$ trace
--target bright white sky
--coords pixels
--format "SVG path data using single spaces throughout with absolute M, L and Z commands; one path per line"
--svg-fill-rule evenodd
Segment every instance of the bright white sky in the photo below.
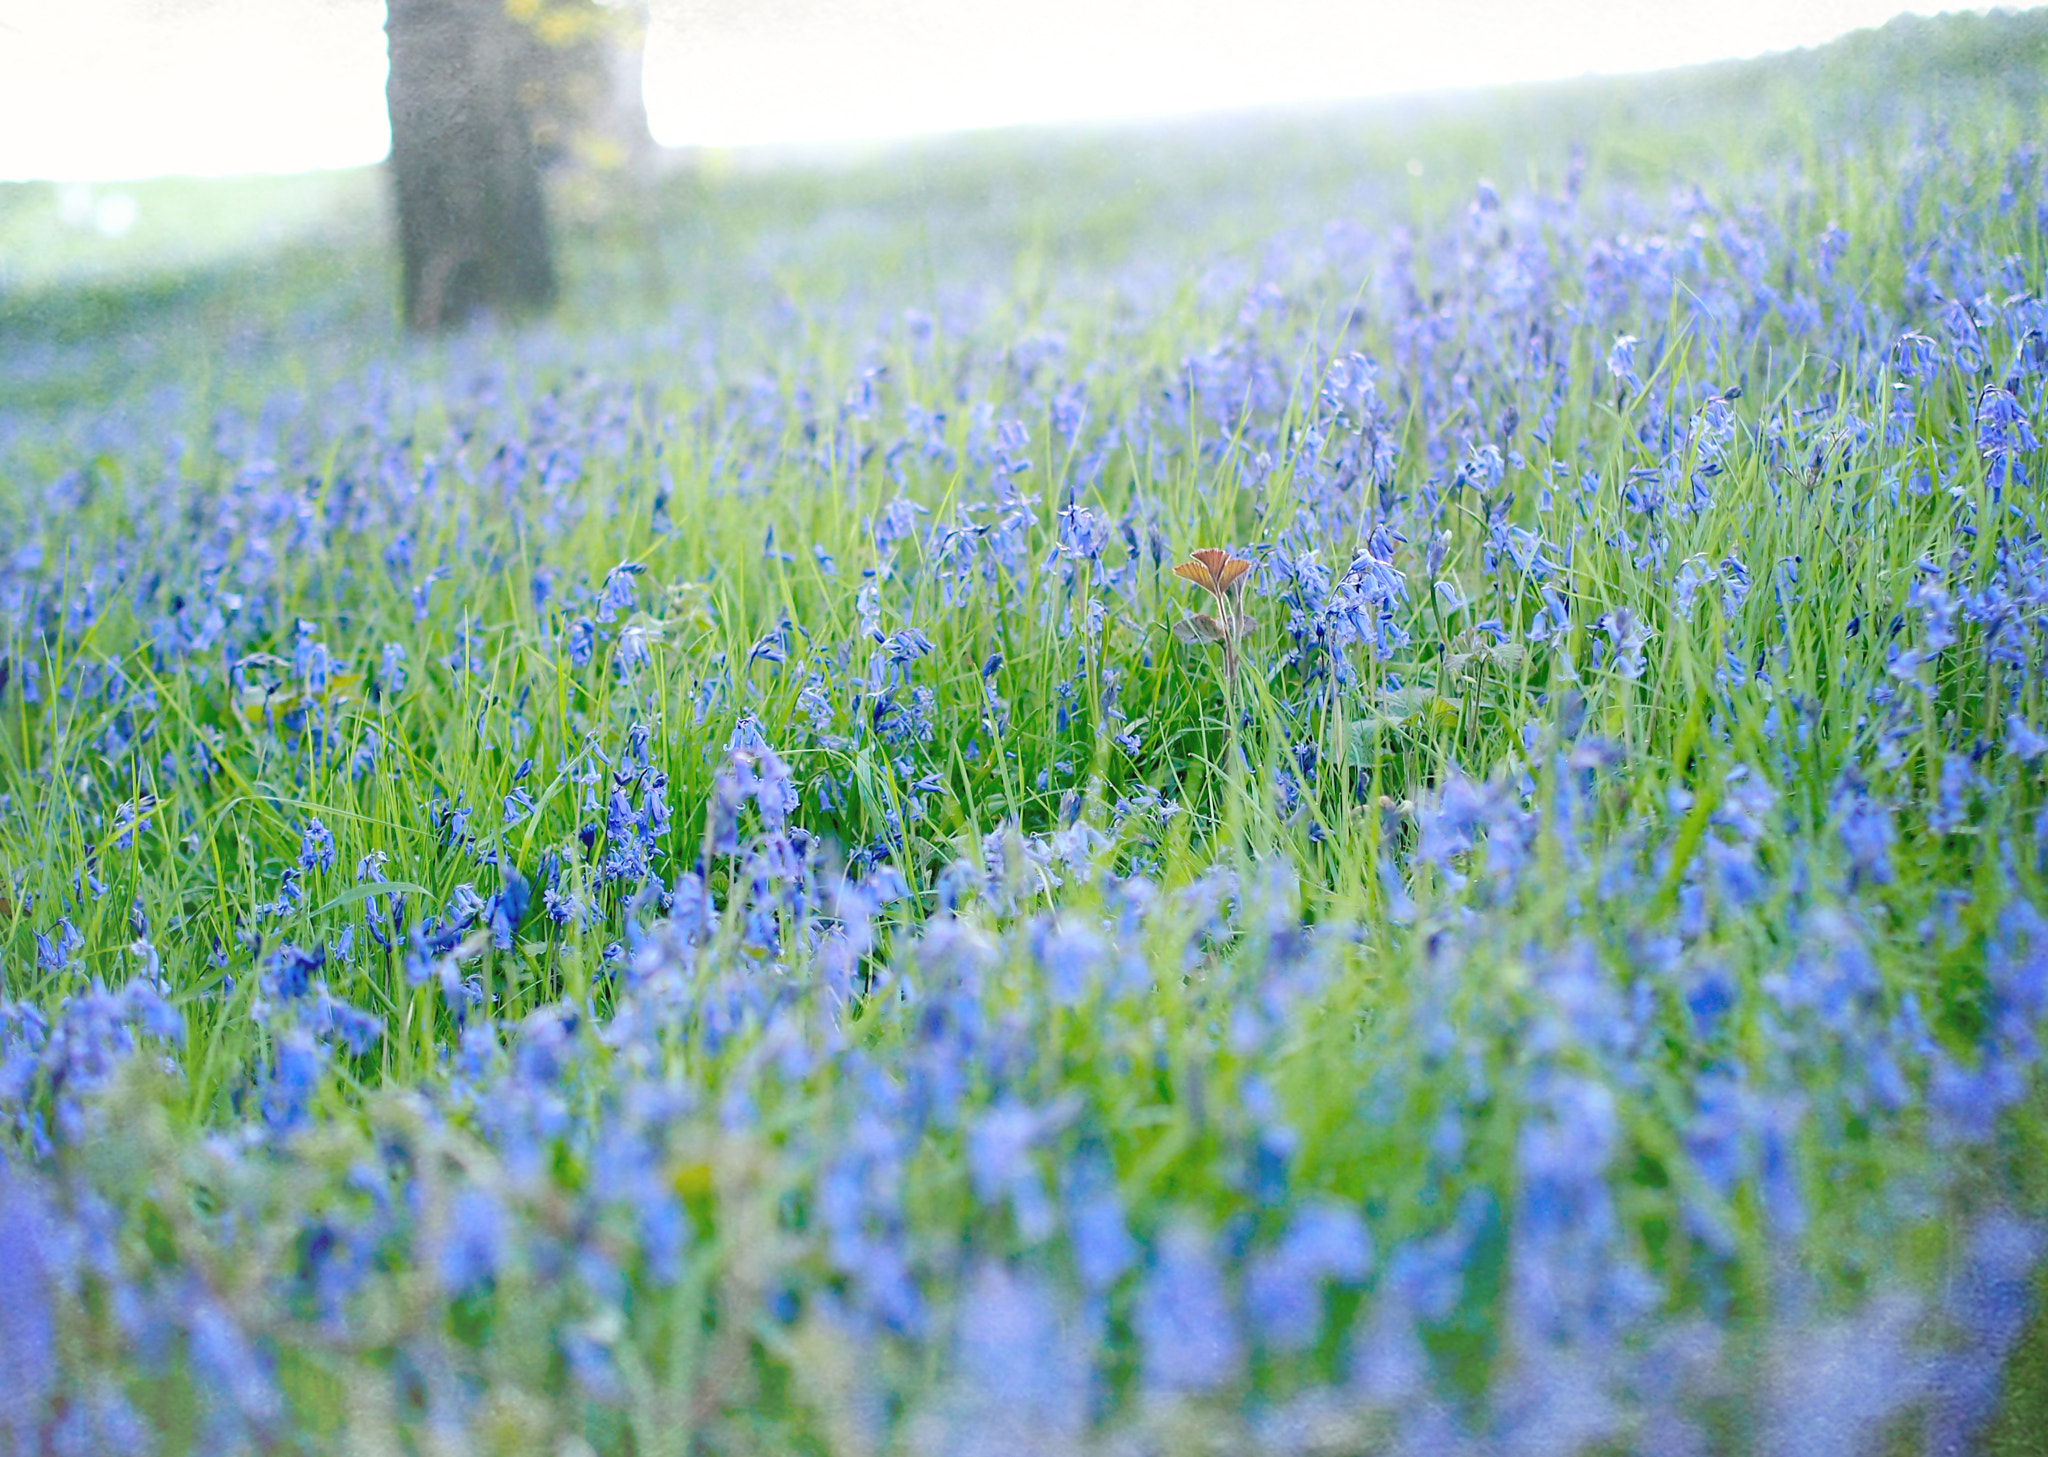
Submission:
M 645 85 L 654 134 L 668 145 L 824 142 L 1021 122 L 1137 116 L 1647 69 L 1814 44 L 1899 12 L 1965 8 L 1932 0 L 656 0 Z M 298 171 L 374 163 L 388 150 L 382 0 L 0 0 L 0 179 L 118 180 L 160 175 Z

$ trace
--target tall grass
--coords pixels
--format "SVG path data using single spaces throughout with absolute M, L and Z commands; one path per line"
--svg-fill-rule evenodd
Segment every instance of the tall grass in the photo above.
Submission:
M 1825 70 L 1824 104 L 1741 129 L 1708 78 L 1673 83 L 1663 131 L 1641 125 L 1635 83 L 1434 113 L 1407 132 L 1383 118 L 1264 121 L 1240 134 L 911 151 L 884 165 L 676 181 L 665 311 L 648 317 L 639 262 L 606 245 L 576 255 L 582 302 L 555 327 L 403 346 L 360 320 L 361 284 L 151 305 L 121 342 L 38 336 L 68 387 L 28 379 L 0 424 L 0 957 L 7 1261 L 20 1283 L 0 1425 L 20 1451 L 120 1446 L 548 1451 L 1530 1450 L 1865 1450 L 1983 1440 L 2025 1321 L 2040 1248 L 2041 743 L 2044 188 L 2034 92 L 2005 76 L 1942 72 L 1940 115 Z M 1207 545 L 1252 559 L 1240 669 L 1173 629 L 1202 602 L 1172 566 Z

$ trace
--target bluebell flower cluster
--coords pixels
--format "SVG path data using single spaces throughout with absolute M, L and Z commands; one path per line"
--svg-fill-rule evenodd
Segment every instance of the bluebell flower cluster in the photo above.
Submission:
M 2048 1240 L 2010 1151 L 2038 1139 L 2048 987 L 2048 536 L 2043 530 L 2048 174 L 2032 144 L 1967 146 L 1935 128 L 1826 190 L 1791 164 L 1656 190 L 1570 162 L 1510 189 L 1475 181 L 1434 211 L 1310 189 L 1313 220 L 1246 250 L 1201 232 L 1020 284 L 968 246 L 933 279 L 737 292 L 635 330 L 485 332 L 237 401 L 0 421 L 0 1450 L 1323 1452 L 1880 1451 L 1912 1422 L 1934 1450 L 1968 1450 L 1994 1422 Z M 1249 563 L 1216 654 L 1174 563 L 1220 541 Z M 861 246 L 855 215 L 759 243 L 754 279 L 840 278 L 806 250 Z

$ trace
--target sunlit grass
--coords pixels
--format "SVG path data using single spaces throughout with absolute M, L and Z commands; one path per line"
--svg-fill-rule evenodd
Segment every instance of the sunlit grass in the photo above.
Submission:
M 2042 699 L 2040 445 L 1999 445 L 1992 406 L 2039 425 L 2045 360 L 2026 332 L 2048 265 L 2032 104 L 1987 81 L 1933 125 L 1903 112 L 1864 132 L 1848 90 L 1806 119 L 1773 107 L 1746 144 L 1723 125 L 1432 127 L 1200 152 L 908 153 L 889 168 L 676 180 L 660 310 L 617 239 L 571 254 L 584 293 L 556 325 L 403 345 L 358 320 L 366 286 L 292 285 L 130 319 L 133 346 L 60 340 L 72 383 L 29 382 L 0 426 L 0 928 L 9 1184 L 83 1229 L 104 1200 L 111 1253 L 63 1315 L 49 1411 L 87 1411 L 106 1372 L 176 1451 L 247 1444 L 571 1451 L 816 1450 L 1074 1450 L 1087 1434 L 1177 1450 L 1372 1450 L 1453 1410 L 1464 1437 L 1520 1451 L 1568 1369 L 1613 1400 L 1573 1450 L 1630 1449 L 1667 1416 L 1722 1450 L 1798 1450 L 1825 1409 L 1869 1442 L 1986 1417 L 1924 1372 L 1997 1370 L 2013 1349 L 2041 1239 L 2036 1051 Z M 157 982 L 184 1039 L 99 1011 L 94 989 Z M 238 356 L 209 316 L 280 320 Z M 1252 563 L 1241 584 L 1181 563 L 1210 548 Z M 1821 1361 L 1833 1340 L 1867 1351 L 1866 1382 Z M 1940 1313 L 1959 1270 L 1996 1297 Z

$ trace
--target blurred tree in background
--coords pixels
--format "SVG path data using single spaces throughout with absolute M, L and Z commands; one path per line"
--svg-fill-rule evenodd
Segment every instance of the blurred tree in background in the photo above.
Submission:
M 456 326 L 482 311 L 514 316 L 543 310 L 554 301 L 557 285 L 543 172 L 548 169 L 596 172 L 643 181 L 656 149 L 645 118 L 640 79 L 647 10 L 636 0 L 388 0 L 386 25 L 390 63 L 387 97 L 392 133 L 391 167 L 403 269 L 403 308 L 408 327 L 427 332 Z
M 572 168 L 601 175 L 636 174 L 650 166 L 657 149 L 647 122 L 642 84 L 642 65 L 648 21 L 646 0 L 506 0 L 506 12 L 523 34 L 519 98 L 528 115 L 544 168 Z

